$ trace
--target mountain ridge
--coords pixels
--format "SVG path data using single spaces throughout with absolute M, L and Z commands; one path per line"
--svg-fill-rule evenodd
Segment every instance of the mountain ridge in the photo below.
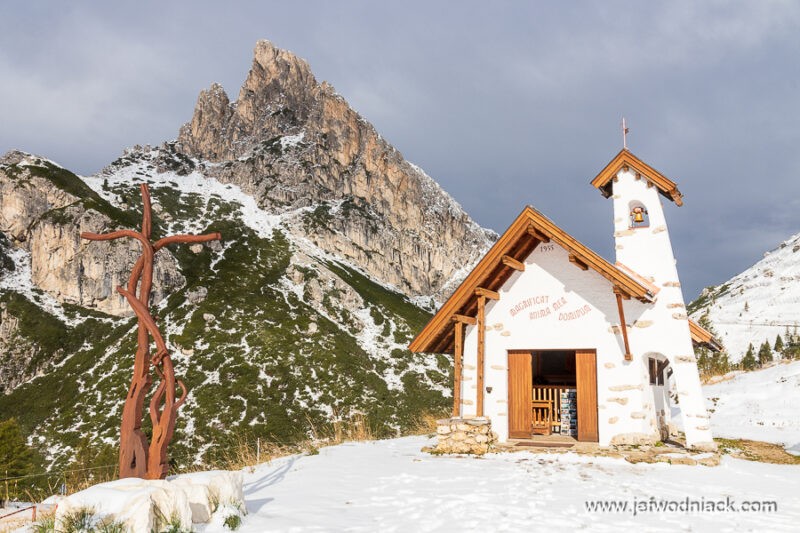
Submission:
M 773 347 L 778 335 L 785 337 L 788 328 L 791 333 L 800 325 L 800 233 L 796 233 L 765 254 L 762 259 L 722 284 L 705 288 L 699 298 L 688 305 L 691 318 L 698 319 L 706 314 L 718 337 L 729 351 L 732 362 L 738 362 L 746 352 L 748 345 L 752 343 L 758 352 L 759 345 L 766 341 Z
M 148 182 L 153 200 L 153 234 L 221 232 L 224 240 L 162 251 L 155 284 L 161 290 L 152 301 L 179 374 L 190 389 L 177 424 L 173 460 L 183 465 L 213 460 L 239 434 L 283 442 L 307 438 L 310 431 L 354 416 L 366 416 L 375 434 L 390 437 L 413 425 L 422 411 L 444 409 L 449 401 L 452 368 L 447 357 L 409 353 L 405 346 L 428 319 L 437 300 L 447 295 L 454 273 L 478 259 L 496 235 L 479 227 L 424 171 L 402 159 L 402 156 L 323 82 L 287 65 L 288 81 L 274 76 L 265 81 L 264 72 L 281 72 L 285 63 L 308 66 L 290 53 L 259 43 L 254 61 L 258 72 L 247 76 L 260 107 L 241 98 L 235 103 L 256 125 L 232 144 L 243 152 L 198 153 L 187 147 L 187 134 L 159 146 L 136 146 L 93 176 L 81 177 L 40 156 L 10 151 L 0 163 L 0 204 L 14 206 L 14 215 L 0 220 L 0 361 L 4 376 L 14 377 L 0 383 L 0 418 L 16 417 L 47 466 L 67 465 L 76 451 L 90 445 L 99 458 L 115 446 L 118 418 L 131 373 L 135 320 L 113 288 L 125 280 L 138 250 L 136 242 L 86 243 L 79 241 L 80 231 L 108 231 L 140 224 L 141 201 L 137 185 Z M 232 114 L 221 86 L 211 86 L 219 102 L 209 107 L 202 92 L 193 120 L 200 114 L 205 124 L 222 124 Z M 209 134 L 196 137 L 206 143 L 229 129 L 205 127 Z M 309 101 L 309 91 L 326 95 Z M 268 106 L 283 104 L 280 114 Z

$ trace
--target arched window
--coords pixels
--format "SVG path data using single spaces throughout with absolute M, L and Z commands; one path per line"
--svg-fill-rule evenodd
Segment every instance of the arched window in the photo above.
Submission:
M 649 217 L 648 212 L 644 204 L 638 201 L 632 201 L 629 205 L 629 227 L 634 229 L 639 228 L 649 227 Z

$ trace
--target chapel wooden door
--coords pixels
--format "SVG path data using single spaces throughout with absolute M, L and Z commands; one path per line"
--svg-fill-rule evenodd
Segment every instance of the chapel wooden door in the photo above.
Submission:
M 532 381 L 531 352 L 515 352 L 509 351 L 508 356 L 508 408 L 509 438 L 530 438 L 532 430 Z
M 595 442 L 599 441 L 598 423 L 597 380 L 596 350 L 576 350 L 576 380 L 578 441 Z

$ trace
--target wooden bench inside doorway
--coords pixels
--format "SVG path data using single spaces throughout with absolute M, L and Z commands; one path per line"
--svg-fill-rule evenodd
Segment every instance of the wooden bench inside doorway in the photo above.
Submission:
M 534 400 L 531 402 L 532 410 L 532 434 L 547 435 L 551 435 L 552 431 L 552 402 L 547 400 Z

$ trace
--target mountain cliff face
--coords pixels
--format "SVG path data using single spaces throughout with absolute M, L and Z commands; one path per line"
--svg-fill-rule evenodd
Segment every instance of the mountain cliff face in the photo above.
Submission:
M 252 70 L 233 104 L 217 84 L 201 94 L 191 122 L 182 128 L 178 139 L 158 147 L 135 147 L 93 177 L 80 177 L 44 158 L 14 151 L 0 159 L 0 394 L 0 419 L 16 416 L 51 464 L 64 464 L 84 437 L 95 443 L 114 443 L 135 349 L 135 320 L 114 287 L 123 284 L 140 250 L 134 241 L 80 242 L 79 232 L 139 227 L 142 207 L 137 185 L 148 182 L 153 199 L 153 238 L 176 233 L 222 232 L 223 241 L 162 250 L 157 257 L 153 307 L 173 355 L 177 372 L 191 390 L 179 417 L 173 459 L 180 464 L 205 460 L 242 435 L 284 442 L 307 436 L 312 429 L 357 414 L 366 414 L 377 434 L 392 435 L 412 424 L 420 412 L 448 404 L 451 364 L 445 357 L 409 353 L 404 347 L 429 318 L 433 302 L 447 295 L 458 269 L 471 267 L 495 237 L 478 226 L 425 173 L 407 162 L 326 84 L 318 84 L 304 61 L 263 41 L 257 44 Z
M 104 242 L 95 247 L 81 242 L 79 235 L 81 231 L 102 232 L 137 223 L 136 219 L 105 203 L 77 176 L 45 159 L 15 151 L 0 158 L 0 230 L 21 254 L 20 260 L 29 264 L 32 285 L 64 303 L 74 304 L 115 315 L 132 315 L 123 298 L 113 289 L 126 283 L 130 263 L 138 256 L 138 244 L 131 242 Z M 173 258 L 166 254 L 159 258 L 156 268 L 156 300 L 162 300 L 167 293 L 184 283 Z
M 757 350 L 765 340 L 773 346 L 778 335 L 785 337 L 788 328 L 791 333 L 800 325 L 800 234 L 796 234 L 765 254 L 764 258 L 745 271 L 720 285 L 705 289 L 699 298 L 689 305 L 692 318 L 697 319 L 707 313 L 708 317 L 729 353 L 733 362 L 741 360 L 751 342 Z
M 410 295 L 442 297 L 446 291 L 445 285 L 460 268 L 473 263 L 495 235 L 480 228 L 434 181 L 418 168 L 409 163 L 361 117 L 326 83 L 317 83 L 307 63 L 288 52 L 276 49 L 267 41 L 257 43 L 252 66 L 235 102 L 231 103 L 221 86 L 215 84 L 200 94 L 192 120 L 181 129 L 175 149 L 180 153 L 203 162 L 202 173 L 239 186 L 270 212 L 293 213 L 286 221 L 294 233 L 308 238 L 323 249 L 354 262 L 372 276 Z

